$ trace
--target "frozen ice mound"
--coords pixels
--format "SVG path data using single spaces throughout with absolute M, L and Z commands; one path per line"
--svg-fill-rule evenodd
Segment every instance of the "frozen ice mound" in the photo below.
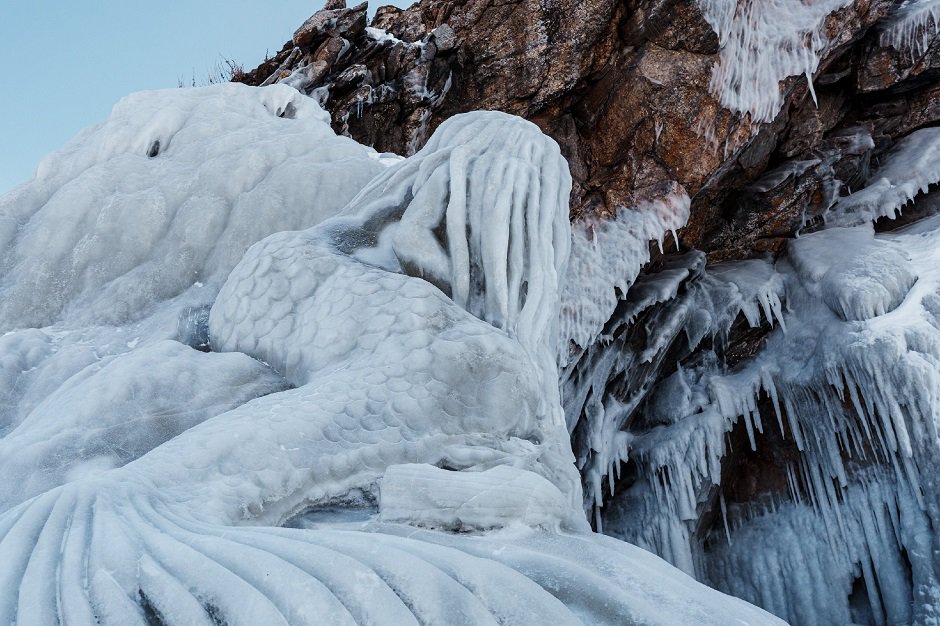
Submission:
M 40 167 L 35 179 L 0 200 L 0 329 L 10 329 L 0 340 L 0 467 L 23 478 L 0 495 L 0 623 L 321 624 L 725 623 L 729 615 L 749 623 L 780 623 L 763 611 L 704 587 L 647 552 L 586 531 L 580 483 L 561 405 L 556 357 L 571 237 L 567 220 L 570 177 L 557 145 L 527 121 L 494 112 L 456 116 L 441 126 L 423 150 L 408 160 L 377 159 L 374 151 L 333 135 L 317 105 L 283 85 L 258 89 L 229 85 L 135 95 L 121 102 L 108 122 L 86 132 Z M 356 500 L 380 501 L 379 516 L 285 528 L 304 514 Z M 656 219 L 635 237 L 644 237 L 676 220 Z M 615 261 L 631 271 L 639 252 Z M 47 251 L 38 238 L 54 236 Z
M 285 85 L 255 90 L 237 83 L 214 87 L 137 93 L 117 103 L 108 121 L 84 131 L 61 150 L 41 161 L 34 178 L 0 200 L 0 332 L 24 326 L 44 326 L 66 319 L 82 325 L 135 322 L 157 304 L 184 292 L 197 282 L 218 287 L 251 244 L 274 232 L 308 227 L 335 213 L 370 179 L 383 168 L 368 149 L 331 132 L 326 114 L 312 101 Z
M 476 472 L 456 472 L 421 464 L 394 465 L 386 469 L 380 488 L 380 519 L 384 521 L 409 523 L 430 528 L 461 531 L 499 528 L 509 524 L 558 529 L 565 527 L 583 532 L 590 531 L 590 527 L 582 515 L 572 513 L 563 494 L 551 483 L 532 472 L 502 465 Z
M 805 287 L 819 297 L 844 320 L 866 320 L 889 312 L 897 308 L 906 296 L 917 278 L 909 256 L 903 248 L 892 242 L 875 238 L 871 225 L 852 228 L 833 228 L 796 239 L 790 244 L 789 257 Z

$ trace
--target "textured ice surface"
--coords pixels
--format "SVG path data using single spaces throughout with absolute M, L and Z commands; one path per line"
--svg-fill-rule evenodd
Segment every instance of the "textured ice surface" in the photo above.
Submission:
M 732 542 L 718 542 L 709 567 L 709 575 L 718 588 L 735 593 L 799 624 L 886 624 L 931 623 L 932 616 L 921 608 L 924 601 L 935 602 L 936 587 L 931 598 L 928 588 L 921 587 L 915 596 L 914 580 L 920 585 L 935 577 L 928 555 L 931 551 L 931 524 L 907 484 L 898 481 L 887 472 L 860 476 L 841 492 L 839 501 L 824 504 L 825 522 L 821 526 L 819 511 L 809 503 L 783 503 L 774 514 L 760 516 L 734 529 Z M 911 597 L 917 597 L 918 610 L 912 606 Z M 847 603 L 840 599 L 851 597 L 856 601 Z M 907 568 L 913 568 L 913 579 Z
M 702 586 L 648 552 L 586 531 L 580 484 L 560 401 L 556 360 L 562 287 L 571 243 L 567 218 L 570 178 L 557 146 L 529 122 L 494 112 L 457 116 L 441 126 L 422 151 L 408 160 L 378 159 L 373 151 L 332 135 L 318 106 L 285 87 L 219 86 L 133 96 L 117 106 L 113 118 L 43 164 L 35 179 L 0 200 L 3 263 L 0 352 L 0 467 L 20 480 L 0 493 L 0 623 L 164 624 L 347 624 L 714 623 L 778 623 L 761 610 Z M 616 262 L 632 273 L 641 256 L 632 252 Z M 54 235 L 53 246 L 44 252 L 35 238 Z M 455 534 L 421 527 L 475 531 Z
M 925 128 L 916 131 L 898 141 L 889 152 L 881 158 L 882 165 L 870 178 L 865 188 L 839 200 L 826 217 L 827 223 L 840 226 L 850 226 L 860 224 L 883 217 L 895 218 L 910 201 L 940 181 L 940 128 Z
M 870 225 L 829 229 L 796 239 L 773 272 L 786 287 L 785 327 L 771 333 L 755 356 L 731 368 L 718 353 L 705 349 L 692 357 L 673 352 L 683 361 L 675 373 L 651 385 L 618 436 L 618 463 L 629 460 L 638 479 L 609 500 L 603 512 L 604 530 L 654 551 L 681 568 L 729 593 L 751 600 L 796 623 L 936 623 L 940 584 L 936 557 L 938 426 L 940 422 L 940 221 L 934 216 L 892 234 L 876 235 Z M 767 467 L 752 480 L 782 481 L 783 487 L 754 502 L 740 503 L 722 479 L 723 461 L 730 445 L 747 446 L 759 456 L 782 449 L 778 477 Z M 676 327 L 663 306 L 657 320 L 644 320 L 654 337 Z M 707 521 L 700 517 L 705 503 L 722 518 Z M 603 417 L 618 404 L 605 398 Z M 668 274 L 654 279 L 671 285 Z
M 121 355 L 106 358 L 89 365 L 69 378 L 39 403 L 0 440 L 0 472 L 6 479 L 0 486 L 0 508 L 4 509 L 57 485 L 84 475 L 122 465 L 211 416 L 224 412 L 256 397 L 284 389 L 287 383 L 268 368 L 242 354 L 204 354 L 175 341 L 164 340 Z
M 249 245 L 274 232 L 308 227 L 333 214 L 383 167 L 364 147 L 332 133 L 326 115 L 310 100 L 285 85 L 257 91 L 237 83 L 210 88 L 145 92 L 129 96 L 117 104 L 108 121 L 84 131 L 61 150 L 41 161 L 34 178 L 0 200 L 0 332 L 21 326 L 45 326 L 64 319 L 85 325 L 135 322 L 154 305 L 186 291 L 196 282 L 218 287 Z
M 812 91 L 812 78 L 829 43 L 823 31 L 825 19 L 835 11 L 850 4 L 851 0 L 698 0 L 704 17 L 718 35 L 721 46 L 720 57 L 714 69 L 710 87 L 723 106 L 735 112 L 748 113 L 755 122 L 770 122 L 777 116 L 783 103 L 780 81 L 791 76 L 805 75 Z
M 251 244 L 273 232 L 312 225 L 337 212 L 373 176 L 384 169 L 371 150 L 332 133 L 324 113 L 313 102 L 286 86 L 260 90 L 233 84 L 212 88 L 147 92 L 131 95 L 116 105 L 110 120 L 87 130 L 41 163 L 34 178 L 0 199 L 0 333 L 0 404 L 0 428 L 3 470 L 16 478 L 4 487 L 0 500 L 5 506 L 84 472 L 123 464 L 204 419 L 287 385 L 281 377 L 255 360 L 204 354 L 187 346 L 206 349 L 208 309 L 231 270 Z M 37 471 L 26 478 L 31 462 Z

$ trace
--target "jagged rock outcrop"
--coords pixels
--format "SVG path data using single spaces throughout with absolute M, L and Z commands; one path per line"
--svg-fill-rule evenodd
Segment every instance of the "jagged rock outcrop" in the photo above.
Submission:
M 492 108 L 529 118 L 560 144 L 574 179 L 569 215 L 592 242 L 599 227 L 671 210 L 688 198 L 688 218 L 676 237 L 649 249 L 650 260 L 636 280 L 626 279 L 600 332 L 572 347 L 563 387 L 572 438 L 594 523 L 605 531 L 650 548 L 703 579 L 802 624 L 843 618 L 868 623 L 936 623 L 935 573 L 912 557 L 910 537 L 940 519 L 926 486 L 902 486 L 914 473 L 927 478 L 926 464 L 870 442 L 852 453 L 847 434 L 878 412 L 876 404 L 854 397 L 850 381 L 823 380 L 818 388 L 762 369 L 756 379 L 743 376 L 766 348 L 772 325 L 782 323 L 781 302 L 818 287 L 798 266 L 794 238 L 834 224 L 848 226 L 870 222 L 882 233 L 938 211 L 936 176 L 917 181 L 896 207 L 852 192 L 905 187 L 886 165 L 928 159 L 930 143 L 916 132 L 940 125 L 940 2 L 880 0 L 794 2 L 713 0 L 551 1 L 423 0 L 406 10 L 382 6 L 367 27 L 366 7 L 333 2 L 306 22 L 276 56 L 236 80 L 255 85 L 285 82 L 318 99 L 331 115 L 334 129 L 379 150 L 413 155 L 443 121 L 460 112 Z M 823 525 L 829 509 L 817 502 L 820 490 L 831 490 L 843 534 L 880 524 L 896 526 L 897 547 L 841 543 L 829 531 L 819 545 L 838 553 L 844 578 L 830 580 L 831 612 L 818 597 L 793 602 L 793 573 L 782 566 L 751 590 L 728 572 L 740 565 L 733 550 L 715 547 L 733 536 L 760 537 L 759 524 L 773 525 L 780 503 L 814 504 L 786 519 Z M 696 407 L 698 422 L 685 439 L 668 433 L 676 414 Z M 818 451 L 848 469 L 817 470 L 809 458 Z M 874 485 L 900 493 L 882 502 L 858 485 Z M 808 422 L 841 419 L 828 449 L 830 431 L 816 430 Z M 669 454 L 702 467 L 681 478 Z M 774 383 L 807 401 L 780 403 Z M 753 415 L 775 415 L 780 429 L 749 421 Z M 875 475 L 883 467 L 893 467 L 892 487 Z M 814 416 L 793 414 L 809 405 L 829 407 Z M 716 392 L 715 371 L 730 390 L 724 397 Z M 868 497 L 875 521 L 859 517 Z M 768 268 L 776 259 L 787 266 L 778 274 Z M 746 388 L 753 392 L 746 402 L 734 394 Z M 668 404 L 677 396 L 689 398 L 685 406 Z M 708 387 L 712 403 L 695 397 Z

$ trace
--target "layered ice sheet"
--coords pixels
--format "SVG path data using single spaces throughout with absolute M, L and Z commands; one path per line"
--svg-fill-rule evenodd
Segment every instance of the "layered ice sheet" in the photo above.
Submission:
M 317 105 L 283 85 L 257 89 L 230 85 L 132 96 L 117 106 L 112 118 L 42 164 L 35 179 L 0 200 L 0 329 L 10 329 L 0 340 L 0 468 L 19 477 L 0 494 L 0 623 L 146 624 L 321 624 L 725 623 L 730 615 L 746 623 L 778 623 L 763 611 L 704 587 L 647 552 L 589 532 L 559 394 L 556 355 L 570 238 L 567 220 L 570 177 L 557 145 L 528 122 L 496 112 L 456 116 L 442 125 L 421 152 L 407 160 L 378 158 L 374 151 L 333 135 Z M 640 241 L 681 224 L 672 213 L 630 233 L 636 250 L 612 261 L 626 272 L 641 262 Z M 365 521 L 350 525 L 315 515 L 356 502 Z M 574 254 L 594 268 L 609 262 L 594 248 Z M 593 337 L 603 316 L 572 317 Z M 604 307 L 620 278 L 603 269 Z

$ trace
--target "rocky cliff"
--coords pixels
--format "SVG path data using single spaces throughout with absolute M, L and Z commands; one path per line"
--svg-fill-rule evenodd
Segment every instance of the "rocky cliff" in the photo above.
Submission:
M 254 86 L 284 82 L 319 100 L 337 131 L 384 152 L 413 155 L 443 121 L 460 112 L 487 109 L 509 112 L 533 121 L 559 144 L 575 180 L 569 206 L 576 248 L 610 280 L 583 293 L 599 303 L 593 319 L 572 321 L 558 359 L 566 367 L 562 387 L 572 442 L 584 483 L 586 507 L 596 528 L 651 549 L 702 580 L 798 623 L 937 623 L 938 495 L 934 486 L 935 412 L 918 410 L 917 391 L 903 386 L 913 370 L 896 370 L 913 352 L 933 360 L 933 347 L 914 346 L 910 331 L 900 352 L 881 353 L 879 329 L 850 327 L 872 340 L 860 354 L 827 348 L 828 318 L 810 316 L 810 296 L 827 301 L 839 322 L 862 324 L 896 308 L 917 278 L 918 255 L 892 231 L 937 212 L 938 144 L 933 128 L 940 122 L 940 2 L 883 0 L 520 0 L 423 0 L 406 10 L 382 6 L 368 24 L 366 4 L 350 7 L 334 0 L 304 23 L 276 56 L 234 79 Z M 896 272 L 865 274 L 852 283 L 825 281 L 896 244 L 914 265 L 908 281 Z M 880 311 L 860 311 L 854 298 L 860 291 L 896 283 L 906 285 Z M 629 251 L 620 230 L 659 242 Z M 858 235 L 840 229 L 870 223 L 881 236 Z M 645 262 L 638 276 L 624 257 Z M 906 430 L 923 434 L 904 444 Z

